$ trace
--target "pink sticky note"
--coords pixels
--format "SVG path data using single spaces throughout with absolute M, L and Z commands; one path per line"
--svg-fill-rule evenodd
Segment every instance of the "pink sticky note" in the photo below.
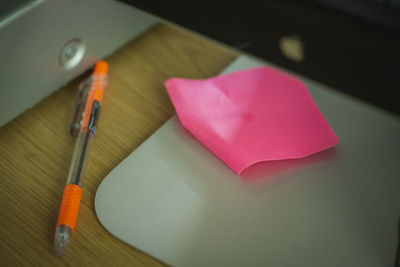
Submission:
M 315 104 L 305 85 L 298 79 L 285 73 L 269 67 L 258 67 L 204 80 L 192 80 L 176 78 L 169 79 L 165 84 L 182 125 L 189 131 L 204 145 L 237 173 L 241 173 L 246 167 L 261 161 L 301 158 L 336 145 L 339 140 Z

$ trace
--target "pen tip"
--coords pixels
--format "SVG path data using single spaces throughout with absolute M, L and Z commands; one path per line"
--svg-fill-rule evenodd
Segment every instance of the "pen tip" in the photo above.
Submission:
M 69 243 L 71 235 L 71 231 L 72 232 L 70 227 L 65 225 L 59 225 L 61 226 L 57 226 L 55 236 L 54 245 L 55 249 L 55 253 L 57 256 L 61 256 L 65 250 L 65 249 Z

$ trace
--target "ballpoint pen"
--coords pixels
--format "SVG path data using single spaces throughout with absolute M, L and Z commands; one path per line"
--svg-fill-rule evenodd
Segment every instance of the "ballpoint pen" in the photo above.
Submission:
M 103 94 L 107 80 L 108 64 L 102 60 L 96 63 L 93 73 L 89 79 L 80 86 L 71 128 L 71 135 L 78 135 L 74 148 L 73 155 L 65 188 L 63 193 L 57 221 L 54 242 L 56 255 L 60 256 L 64 251 L 70 240 L 72 233 L 74 230 L 81 200 L 82 188 L 91 143 L 95 133 L 101 105 Z

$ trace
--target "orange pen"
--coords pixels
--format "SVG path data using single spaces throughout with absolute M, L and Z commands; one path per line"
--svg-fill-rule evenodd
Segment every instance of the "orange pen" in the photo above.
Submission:
M 82 191 L 82 187 L 91 144 L 96 130 L 96 126 L 99 115 L 103 94 L 106 85 L 108 68 L 108 64 L 104 61 L 98 61 L 95 66 L 94 71 L 90 78 L 85 82 L 80 87 L 73 120 L 71 127 L 71 134 L 74 135 L 78 134 L 73 153 L 72 160 L 65 188 L 63 193 L 57 221 L 54 242 L 56 255 L 62 255 L 71 238 L 72 232 L 74 231 L 80 204 Z M 76 122 L 82 113 L 82 117 L 79 124 Z

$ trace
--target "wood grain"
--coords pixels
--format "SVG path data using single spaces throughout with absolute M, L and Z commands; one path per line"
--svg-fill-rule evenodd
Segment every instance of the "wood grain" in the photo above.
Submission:
M 171 77 L 204 78 L 216 75 L 237 56 L 236 52 L 193 34 L 161 23 L 131 42 L 106 59 L 110 65 L 110 81 L 105 93 L 104 102 L 84 184 L 83 197 L 75 233 L 69 247 L 61 259 L 53 255 L 53 247 L 54 229 L 61 197 L 70 163 L 74 141 L 68 132 L 78 85 L 84 77 L 80 77 L 58 90 L 35 106 L 7 124 L 0 129 L 0 266 L 28 265 L 39 266 L 69 265 L 76 266 L 164 266 L 164 264 L 116 239 L 103 228 L 95 215 L 94 200 L 96 190 L 105 176 L 175 113 L 163 84 L 165 80 Z

